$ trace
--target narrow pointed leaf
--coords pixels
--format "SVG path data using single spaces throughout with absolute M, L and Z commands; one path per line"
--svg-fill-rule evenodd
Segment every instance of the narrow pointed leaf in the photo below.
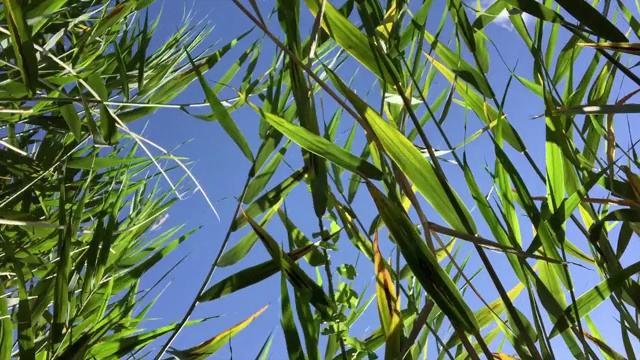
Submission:
M 263 118 L 271 124 L 275 128 L 301 147 L 330 161 L 348 170 L 368 178 L 378 180 L 382 178 L 382 174 L 379 169 L 370 163 L 356 156 L 323 138 L 310 132 L 302 127 L 291 123 L 273 114 L 265 112 L 255 107 L 256 111 L 260 112 Z
M 576 323 L 580 319 L 595 309 L 608 299 L 611 294 L 621 289 L 631 277 L 640 272 L 640 262 L 637 262 L 618 272 L 614 275 L 606 279 L 577 298 L 575 304 L 570 304 L 558 319 L 551 330 L 549 337 L 554 337 L 563 332 Z M 575 310 L 577 309 L 579 315 L 576 317 Z
M 170 350 L 169 352 L 181 360 L 202 360 L 207 359 L 214 354 L 223 346 L 230 341 L 230 339 L 249 325 L 250 323 L 267 309 L 269 305 L 265 305 L 265 306 L 249 317 L 240 323 L 222 332 L 200 344 L 191 348 L 184 350 Z
M 221 102 L 211 88 L 206 82 L 201 72 L 188 51 L 187 52 L 187 56 L 196 74 L 202 88 L 205 93 L 208 102 L 214 114 L 223 128 L 229 136 L 236 144 L 247 159 L 251 162 L 253 162 L 253 155 L 250 147 L 246 139 L 230 115 L 229 112 Z
M 38 81 L 38 64 L 32 39 L 31 29 L 27 22 L 27 18 L 24 12 L 24 6 L 25 2 L 18 0 L 4 0 L 4 13 L 11 37 L 11 45 L 14 51 L 21 77 L 30 96 L 35 94 Z
M 274 275 L 280 271 L 280 266 L 276 261 L 272 259 L 254 266 L 247 268 L 229 276 L 215 284 L 202 293 L 197 302 L 202 302 L 211 301 L 225 296 L 260 282 Z M 315 247 L 309 244 L 308 246 L 289 252 L 288 255 L 293 261 L 296 261 L 311 251 Z
M 331 79 L 339 89 L 355 107 L 371 128 L 374 134 L 379 140 L 385 151 L 398 166 L 415 185 L 422 195 L 436 210 L 442 218 L 456 230 L 473 234 L 477 233 L 475 224 L 467 208 L 446 180 L 438 176 L 434 167 L 408 139 L 370 107 L 359 97 L 354 93 L 332 72 L 326 68 Z
M 271 236 L 265 230 L 243 211 L 243 214 L 253 229 L 258 235 L 262 241 L 265 247 L 273 259 L 276 260 L 287 279 L 296 290 L 306 294 L 310 298 L 310 302 L 318 311 L 327 320 L 332 318 L 335 312 L 335 305 L 320 286 L 314 281 L 288 256 Z
M 400 298 L 396 295 L 396 291 L 391 278 L 385 266 L 384 260 L 380 252 L 378 242 L 378 232 L 376 231 L 374 238 L 374 263 L 376 278 L 376 295 L 378 306 L 378 311 L 386 341 L 385 352 L 385 359 L 396 359 L 401 357 L 402 341 L 402 317 L 400 305 Z
M 478 332 L 479 326 L 472 312 L 449 276 L 438 263 L 436 258 L 428 249 L 411 221 L 400 207 L 396 205 L 370 183 L 366 183 L 369 191 L 383 220 L 397 244 L 404 257 L 418 280 L 433 300 L 453 323 L 470 332 Z

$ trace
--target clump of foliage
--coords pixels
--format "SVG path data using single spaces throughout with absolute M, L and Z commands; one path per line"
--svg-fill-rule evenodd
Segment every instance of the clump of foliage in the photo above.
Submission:
M 175 189 L 185 178 L 172 182 L 168 174 L 179 168 L 186 169 L 183 161 L 129 130 L 128 124 L 163 108 L 195 78 L 184 53 L 200 45 L 208 33 L 186 22 L 161 46 L 151 50 L 148 43 L 159 23 L 140 16 L 150 1 L 127 1 L 114 4 L 109 1 L 31 1 L 9 0 L 2 3 L 0 29 L 2 68 L 0 72 L 0 319 L 0 359 L 59 359 L 116 358 L 139 353 L 156 339 L 176 329 L 178 324 L 145 331 L 138 328 L 156 299 L 146 299 L 150 289 L 139 289 L 140 278 L 193 233 L 180 226 L 161 231 L 153 231 L 177 197 L 176 192 L 163 184 L 167 179 Z M 193 60 L 202 70 L 211 67 L 234 45 L 235 41 L 218 49 L 208 49 Z
M 0 29 L 11 46 L 3 49 L 2 58 L 8 69 L 0 82 L 6 100 L 0 124 L 6 131 L 0 170 L 5 178 L 0 194 L 3 292 L 0 304 L 2 319 L 2 357 L 118 357 L 144 349 L 158 337 L 168 334 L 155 357 L 207 358 L 266 309 L 262 309 L 227 331 L 187 350 L 170 347 L 198 304 L 250 292 L 253 285 L 280 276 L 282 327 L 288 358 L 333 359 L 503 358 L 550 359 L 571 356 L 582 359 L 638 359 L 640 288 L 637 244 L 640 231 L 640 178 L 635 135 L 621 115 L 638 112 L 638 105 L 630 102 L 640 81 L 624 58 L 640 51 L 627 37 L 640 34 L 640 24 L 624 2 L 498 0 L 483 11 L 460 0 L 447 0 L 438 13 L 435 2 L 379 1 L 279 0 L 271 16 L 260 13 L 259 7 L 232 1 L 265 37 L 253 42 L 213 88 L 202 75 L 244 35 L 211 54 L 191 56 L 203 33 L 192 34 L 186 27 L 150 56 L 145 49 L 154 26 L 134 17 L 148 2 L 124 1 L 112 6 L 51 1 L 48 8 L 15 0 L 4 2 L 4 25 Z M 133 314 L 139 277 L 190 233 L 172 240 L 177 228 L 148 241 L 149 228 L 174 199 L 173 192 L 152 191 L 151 181 L 164 175 L 140 176 L 157 163 L 134 153 L 149 143 L 127 130 L 126 124 L 162 107 L 193 80 L 200 82 L 212 114 L 194 116 L 218 122 L 247 160 L 250 168 L 233 220 L 196 298 L 179 324 L 133 335 L 145 311 Z M 501 45 L 487 36 L 487 27 L 506 9 L 509 22 L 529 52 L 528 72 L 501 62 Z M 524 131 L 507 111 L 514 89 L 541 102 L 540 115 L 529 122 L 545 132 L 539 140 Z M 311 235 L 299 228 L 284 205 L 295 187 L 306 184 L 310 194 L 309 211 L 319 224 Z M 241 106 L 255 110 L 260 144 L 249 144 L 232 117 Z M 351 330 L 372 303 L 377 310 L 378 327 L 363 337 Z M 613 330 L 590 319 L 604 305 L 613 311 L 619 347 L 611 344 Z M 268 41 L 277 49 L 268 72 L 253 74 L 264 43 Z M 233 82 L 241 67 L 245 69 L 232 106 L 218 99 L 224 85 Z M 239 264 L 258 242 L 272 259 L 249 267 Z M 361 268 L 335 262 L 337 252 L 355 250 L 367 264 Z M 356 83 L 370 80 L 378 105 L 351 89 Z M 465 115 L 464 138 L 445 129 L 456 113 Z M 216 268 L 242 266 L 233 274 L 210 285 Z M 575 281 L 588 269 L 596 282 L 578 293 Z M 504 66 L 511 75 L 503 85 L 489 75 L 493 67 Z M 370 297 L 355 281 L 372 273 L 376 279 Z M 469 161 L 474 144 L 479 144 L 488 163 L 479 165 Z M 265 227 L 274 225 L 276 216 L 289 237 L 279 240 Z M 374 205 L 377 215 L 366 220 L 360 202 Z M 628 83 L 635 89 L 616 97 L 613 87 Z M 301 12 L 313 17 L 313 27 L 303 32 Z M 238 231 L 248 226 L 252 231 L 227 248 Z M 493 288 L 474 286 L 477 276 L 485 276 Z M 447 145 L 445 151 L 433 151 L 434 136 Z M 348 135 L 344 141 L 337 134 L 346 121 Z M 323 110 L 331 108 L 331 119 L 321 124 Z M 275 174 L 284 172 L 287 178 L 269 185 Z M 269 339 L 257 356 L 268 354 Z M 454 157 L 445 168 L 442 154 Z M 497 257 L 506 261 L 499 270 L 495 265 Z M 434 91 L 435 80 L 448 85 Z M 469 270 L 472 257 L 481 267 Z M 123 205 L 134 208 L 124 217 Z M 183 162 L 166 154 L 179 167 Z M 302 151 L 288 151 L 293 143 Z M 524 15 L 535 21 L 528 27 Z

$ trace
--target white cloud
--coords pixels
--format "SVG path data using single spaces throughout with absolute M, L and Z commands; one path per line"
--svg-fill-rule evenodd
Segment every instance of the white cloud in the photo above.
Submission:
M 156 230 L 161 227 L 162 224 L 168 219 L 169 215 L 170 214 L 165 213 L 155 221 L 153 225 L 151 226 L 150 231 L 152 231 Z
M 515 30 L 509 18 L 509 13 L 505 8 L 491 23 L 504 28 L 510 31 Z M 480 5 L 481 11 L 483 11 L 493 4 L 499 0 L 480 0 Z M 526 13 L 522 13 L 523 20 L 527 26 L 532 24 L 536 19 L 532 16 Z M 480 12 L 477 14 L 480 15 Z

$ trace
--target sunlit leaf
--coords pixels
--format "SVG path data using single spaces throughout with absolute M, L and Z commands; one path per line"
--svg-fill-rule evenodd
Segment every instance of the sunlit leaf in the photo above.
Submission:
M 250 323 L 267 309 L 268 305 L 265 306 L 249 317 L 240 323 L 193 347 L 185 350 L 170 350 L 169 352 L 178 359 L 184 359 L 195 360 L 206 359 L 217 352 L 219 349 L 231 340 L 231 338 L 248 326 Z

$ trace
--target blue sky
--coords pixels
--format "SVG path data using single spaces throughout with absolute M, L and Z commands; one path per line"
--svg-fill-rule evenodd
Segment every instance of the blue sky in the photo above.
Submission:
M 175 205 L 160 230 L 186 222 L 188 228 L 204 225 L 187 242 L 162 262 L 156 273 L 144 279 L 142 286 L 149 286 L 179 259 L 186 255 L 187 259 L 172 275 L 173 281 L 148 316 L 159 319 L 146 323 L 149 328 L 180 320 L 191 302 L 219 248 L 228 226 L 236 204 L 234 198 L 240 194 L 249 168 L 248 162 L 218 124 L 204 122 L 175 110 L 162 110 L 132 127 L 139 131 L 144 127 L 144 135 L 169 150 L 184 143 L 174 154 L 187 157 L 194 162 L 192 171 L 212 200 L 220 216 L 219 222 L 199 194 L 192 194 Z M 221 316 L 204 324 L 184 329 L 172 346 L 179 348 L 192 346 L 238 323 L 266 304 L 271 307 L 231 341 L 233 357 L 237 359 L 254 358 L 270 331 L 275 335 L 271 359 L 283 359 L 285 349 L 280 322 L 280 276 L 276 275 L 257 285 L 215 301 L 199 305 L 192 318 Z M 183 22 L 185 9 L 191 12 L 194 21 L 205 19 L 214 28 L 207 42 L 218 42 L 218 47 L 250 28 L 253 24 L 229 1 L 157 1 L 150 9 L 150 17 L 154 18 L 163 7 L 161 23 L 154 39 L 156 45 L 168 37 Z M 544 164 L 544 121 L 531 119 L 543 112 L 543 102 L 515 82 L 507 100 L 506 114 L 524 139 L 533 158 L 540 164 Z M 509 66 L 518 66 L 518 73 L 530 79 L 532 72 L 530 54 L 517 34 L 511 30 L 506 19 L 500 19 L 487 29 L 488 36 L 501 47 L 501 54 Z M 309 238 L 319 229 L 311 207 L 311 199 L 304 184 L 295 189 L 286 202 L 287 210 L 292 219 Z M 460 106 L 454 104 L 443 127 L 453 143 L 458 144 L 467 136 L 482 127 L 480 120 Z M 466 147 L 466 154 L 478 176 L 478 181 L 483 191 L 489 192 L 491 181 L 482 167 L 493 167 L 492 151 L 485 151 L 491 144 L 489 137 L 484 136 Z M 246 107 L 231 114 L 256 153 L 259 144 L 257 132 L 259 118 L 254 111 Z M 233 266 L 216 270 L 212 284 L 240 270 L 268 259 L 268 255 L 259 241 L 244 260 Z M 246 47 L 261 35 L 257 29 L 205 75 L 208 81 L 214 82 Z M 363 97 L 375 80 L 366 70 L 348 61 L 339 72 L 347 78 L 357 71 L 356 91 Z M 499 92 L 503 90 L 509 75 L 494 49 L 490 49 L 492 62 L 489 78 L 494 88 Z M 378 326 L 377 311 L 373 301 L 364 317 L 350 329 L 352 336 L 364 337 Z M 368 295 L 373 291 L 373 265 L 362 256 L 357 265 L 359 276 L 353 287 L 359 293 L 369 284 Z M 347 238 L 342 237 L 338 243 L 339 252 L 331 254 L 333 270 L 341 263 L 355 264 L 357 253 Z M 371 201 L 360 191 L 355 207 L 367 227 L 375 215 Z M 489 303 L 498 296 L 487 275 L 482 273 L 473 282 Z M 523 175 L 531 179 L 530 191 L 536 195 L 544 195 L 545 187 L 541 181 L 533 180 L 533 173 L 521 155 L 514 154 L 514 159 L 522 160 Z M 173 102 L 201 102 L 204 96 L 198 84 L 194 84 Z M 264 44 L 256 74 L 260 74 L 270 65 L 274 47 L 268 39 Z M 465 189 L 466 185 L 456 166 L 442 163 L 455 189 Z M 585 278 L 576 278 L 576 294 L 580 294 L 598 281 L 596 272 L 585 272 Z M 603 307 L 591 316 L 596 324 L 604 322 L 618 329 L 616 322 Z M 431 123 L 426 129 L 430 142 L 438 149 L 446 146 Z M 437 27 L 443 6 L 436 1 L 427 28 L 432 31 Z M 433 99 L 450 84 L 439 75 L 427 99 Z M 301 164 L 298 146 L 291 146 L 286 157 L 294 169 Z M 286 234 L 281 226 L 268 226 L 267 230 L 277 239 L 286 243 Z M 337 107 L 328 100 L 323 114 L 319 114 L 319 120 L 328 122 Z M 504 255 L 490 252 L 490 257 L 496 268 L 509 266 Z M 342 144 L 353 120 L 345 116 L 337 133 L 344 134 L 338 143 Z M 394 250 L 381 232 L 381 247 L 384 257 L 392 256 Z M 312 19 L 303 6 L 302 28 L 305 35 L 311 28 Z M 283 168 L 273 177 L 268 189 L 290 174 L 290 170 Z M 469 277 L 481 264 L 476 255 L 471 257 L 466 273 Z M 520 217 L 524 240 L 530 239 L 531 233 L 525 218 Z M 508 290 L 516 284 L 506 269 L 503 283 Z M 264 16 L 271 10 L 272 1 L 258 1 Z M 473 310 L 479 309 L 481 305 L 476 296 L 466 295 Z M 232 235 L 230 247 L 249 231 L 244 229 Z M 231 355 L 228 347 L 218 353 L 214 358 L 227 359 Z M 451 25 L 448 19 L 441 39 L 448 41 Z M 366 99 L 375 107 L 379 105 L 379 93 Z M 269 28 L 280 35 L 279 26 L 274 16 Z M 524 309 L 529 306 L 524 295 L 515 303 Z M 363 145 L 361 137 L 352 149 L 358 155 Z M 478 221 L 481 234 L 491 237 L 482 221 Z M 464 256 L 474 249 L 466 244 L 460 253 Z M 233 97 L 233 91 L 223 91 L 219 98 Z M 608 337 L 613 347 L 622 350 L 621 344 Z M 470 197 L 463 193 L 466 204 L 472 204 Z M 585 248 L 584 239 L 580 237 L 578 246 Z M 434 214 L 432 221 L 442 223 Z

